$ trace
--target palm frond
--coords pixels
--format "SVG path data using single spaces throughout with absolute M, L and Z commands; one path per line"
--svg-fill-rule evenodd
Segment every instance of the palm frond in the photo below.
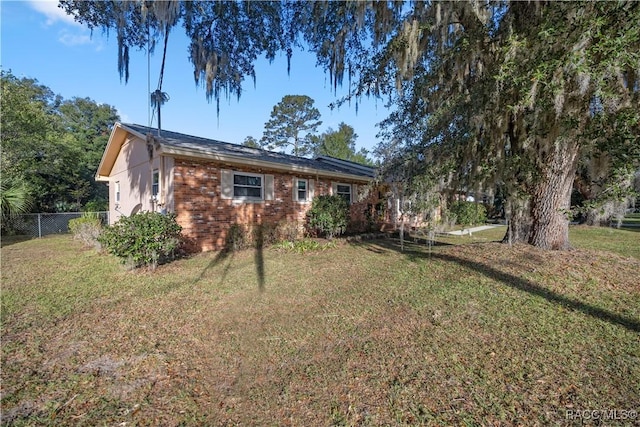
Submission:
M 17 183 L 4 180 L 0 184 L 0 206 L 1 216 L 3 220 L 9 217 L 29 212 L 33 205 L 32 199 L 28 187 L 22 182 Z
M 169 95 L 165 92 L 162 92 L 162 91 L 158 89 L 151 93 L 151 103 L 152 107 L 162 106 L 165 103 L 170 99 Z

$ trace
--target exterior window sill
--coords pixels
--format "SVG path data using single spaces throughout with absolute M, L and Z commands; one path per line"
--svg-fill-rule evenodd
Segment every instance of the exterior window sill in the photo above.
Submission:
M 232 199 L 232 204 L 237 205 L 237 204 L 241 204 L 252 203 L 250 204 L 257 203 L 264 203 L 265 201 L 266 200 L 261 200 L 243 199 Z

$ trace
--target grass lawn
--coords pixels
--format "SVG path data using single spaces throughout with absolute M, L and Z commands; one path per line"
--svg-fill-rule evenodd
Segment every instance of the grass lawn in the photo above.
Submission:
M 592 227 L 581 225 L 570 226 L 570 240 L 573 246 L 578 249 L 604 250 L 624 256 L 629 256 L 640 259 L 640 229 L 630 230 L 619 229 L 608 227 Z M 506 231 L 506 226 L 500 226 L 495 228 L 475 233 L 470 236 L 466 235 L 462 236 L 442 235 L 437 238 L 436 242 L 442 244 L 450 244 L 454 245 L 474 243 L 498 242 L 502 240 Z M 411 236 L 407 239 L 411 240 Z
M 202 254 L 148 271 L 125 271 L 114 258 L 84 248 L 67 236 L 8 243 L 2 247 L 2 425 L 490 425 L 583 425 L 576 411 L 617 410 L 604 425 L 629 425 L 640 420 L 628 418 L 640 407 L 640 232 L 576 227 L 571 230 L 574 252 L 546 252 L 522 245 L 509 246 L 496 243 L 504 231 L 489 230 L 472 236 L 442 238 L 434 248 L 408 243 L 402 253 L 396 240 L 371 240 L 303 254 L 273 250 Z

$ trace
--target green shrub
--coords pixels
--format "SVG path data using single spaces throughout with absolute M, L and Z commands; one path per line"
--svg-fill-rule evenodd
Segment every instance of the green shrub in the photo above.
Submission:
M 345 232 L 349 219 L 349 206 L 343 197 L 336 195 L 323 195 L 316 197 L 313 201 L 312 206 L 308 213 L 308 225 L 311 230 L 319 235 L 324 236 L 330 239 Z
M 459 201 L 452 204 L 450 210 L 450 214 L 456 218 L 456 223 L 462 225 L 468 225 L 481 224 L 486 222 L 487 217 L 485 205 L 477 203 L 464 201 Z
M 290 252 L 303 253 L 309 251 L 322 251 L 335 248 L 336 246 L 335 242 L 330 242 L 322 244 L 314 240 L 308 239 L 301 239 L 303 240 L 289 241 L 283 241 L 273 246 L 279 250 L 284 250 Z
M 252 224 L 248 227 L 250 239 L 250 247 L 259 248 L 270 246 L 278 241 L 277 230 L 277 224 L 273 223 L 261 223 L 259 224 Z
M 298 223 L 294 221 L 288 221 L 284 220 L 277 223 L 270 222 L 257 224 L 251 224 L 247 225 L 235 223 L 231 225 L 227 233 L 225 250 L 236 251 L 252 248 L 259 248 L 269 246 L 279 242 L 297 240 L 300 234 Z
M 102 224 L 100 219 L 96 213 L 85 213 L 82 217 L 70 220 L 68 226 L 70 231 L 76 240 L 80 240 L 84 245 L 96 247 L 98 250 L 101 246 L 98 239 L 102 231 Z
M 96 219 L 100 220 L 100 213 L 97 211 L 83 211 L 82 214 L 81 218 Z
M 155 212 L 142 212 L 126 217 L 122 217 L 112 226 L 106 227 L 98 239 L 107 251 L 121 259 L 122 263 L 134 267 L 147 266 L 154 268 L 159 264 L 174 258 L 180 243 L 181 226 L 176 222 L 174 213 L 165 215 Z
M 86 203 L 83 208 L 83 211 L 88 212 L 99 212 L 108 211 L 108 202 L 104 200 L 101 200 L 95 199 Z
M 275 239 L 274 243 L 285 241 L 295 241 L 302 237 L 302 233 L 301 224 L 297 221 L 290 221 L 284 220 L 279 222 L 276 226 L 275 233 Z
M 225 250 L 233 251 L 237 251 L 249 248 L 251 245 L 251 239 L 250 234 L 245 226 L 242 224 L 233 223 L 230 227 L 227 233 L 226 237 Z
M 56 213 L 73 212 L 77 212 L 81 209 L 79 209 L 79 205 L 77 203 L 73 203 L 63 200 L 59 200 L 54 203 L 54 209 Z

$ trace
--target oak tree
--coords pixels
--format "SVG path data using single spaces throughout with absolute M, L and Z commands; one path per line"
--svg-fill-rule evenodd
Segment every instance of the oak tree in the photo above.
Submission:
M 104 184 L 95 183 L 94 175 L 106 146 L 113 123 L 119 119 L 115 108 L 105 104 L 99 104 L 88 98 L 74 98 L 66 100 L 32 78 L 18 78 L 10 72 L 1 71 L 2 96 L 0 102 L 2 111 L 0 128 L 2 143 L 0 166 L 3 176 L 4 189 L 11 188 L 13 194 L 29 194 L 32 203 L 22 204 L 22 210 L 32 208 L 37 211 L 78 210 L 80 205 L 91 200 L 107 201 L 107 193 Z
M 417 22 L 431 22 L 430 31 L 421 31 L 428 60 L 416 62 L 410 79 L 398 99 L 399 110 L 391 121 L 391 135 L 405 137 L 407 153 L 418 151 L 435 157 L 436 163 L 453 165 L 451 188 L 490 188 L 501 184 L 506 190 L 509 225 L 506 240 L 527 243 L 546 249 L 566 249 L 570 247 L 568 233 L 570 197 L 577 169 L 585 159 L 602 158 L 607 165 L 603 173 L 611 185 L 625 167 L 628 174 L 638 167 L 639 80 L 640 58 L 636 53 L 640 46 L 639 28 L 640 8 L 637 3 L 536 3 L 508 2 L 495 4 L 443 3 L 429 9 Z M 420 39 L 406 36 L 407 44 L 418 43 Z M 417 131 L 420 139 L 409 134 Z M 604 120 L 608 126 L 599 126 Z
M 207 98 L 240 94 L 244 77 L 256 78 L 253 64 L 260 54 L 272 60 L 278 51 L 286 52 L 289 60 L 295 47 L 302 46 L 317 54 L 317 64 L 329 72 L 334 88 L 348 79 L 349 100 L 371 95 L 388 97 L 396 110 L 383 125 L 384 146 L 396 146 L 384 165 L 390 176 L 405 176 L 418 182 L 421 174 L 433 174 L 434 186 L 456 190 L 502 188 L 507 195 L 508 240 L 528 243 L 542 248 L 565 249 L 569 247 L 567 214 L 576 171 L 598 158 L 598 175 L 604 177 L 597 192 L 605 194 L 616 188 L 616 177 L 638 168 L 640 68 L 640 3 L 630 1 L 608 2 L 531 2 L 482 0 L 466 2 L 397 2 L 375 1 L 351 2 L 204 2 L 130 2 L 62 1 L 64 9 L 91 27 L 117 31 L 120 69 L 126 78 L 129 47 L 146 47 L 180 21 L 191 41 L 190 54 L 197 83 L 205 82 Z

